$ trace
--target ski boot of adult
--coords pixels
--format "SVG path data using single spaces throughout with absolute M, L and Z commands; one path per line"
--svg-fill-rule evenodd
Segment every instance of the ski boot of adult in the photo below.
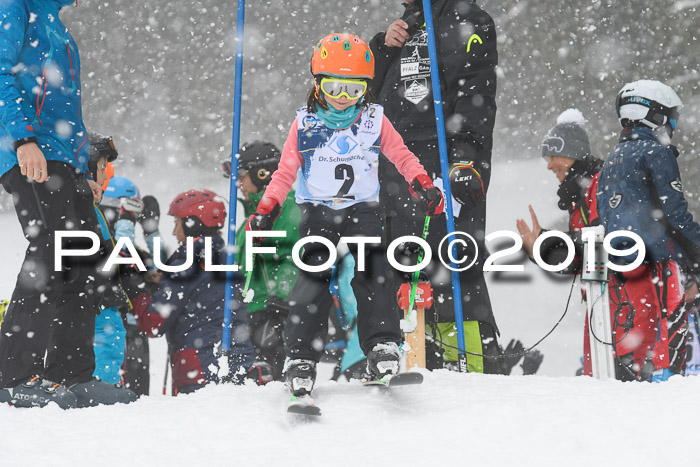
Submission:
M 316 377 L 316 362 L 305 359 L 286 359 L 283 372 L 286 383 L 292 395 L 297 397 L 311 394 Z
M 385 342 L 376 344 L 369 353 L 367 357 L 367 371 L 371 379 L 378 380 L 389 376 L 393 376 L 399 373 L 400 361 L 401 355 L 397 344 L 393 342 Z
M 10 390 L 0 388 L 0 403 L 10 403 L 12 399 L 11 395 L 9 391 Z
M 93 407 L 99 405 L 112 405 L 120 403 L 127 404 L 138 400 L 138 395 L 129 389 L 94 379 L 86 382 L 75 384 L 69 387 L 69 391 L 76 395 L 78 408 Z
M 16 407 L 44 407 L 50 403 L 54 403 L 63 409 L 75 408 L 77 404 L 76 396 L 68 390 L 65 386 L 43 378 L 35 376 L 11 389 L 6 390 L 6 395 L 10 397 L 6 402 Z

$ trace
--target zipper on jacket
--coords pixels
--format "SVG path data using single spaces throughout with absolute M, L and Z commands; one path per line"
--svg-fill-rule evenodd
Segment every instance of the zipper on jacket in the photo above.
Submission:
M 87 131 L 85 131 L 85 134 L 83 142 L 79 145 L 75 152 L 75 158 L 77 165 L 76 167 L 80 170 L 80 163 L 78 157 L 78 153 L 83 146 L 87 141 L 88 138 Z
M 74 72 L 72 64 L 72 59 L 70 46 L 71 45 L 67 44 L 66 45 L 69 61 L 69 65 L 71 73 L 71 77 L 72 81 L 75 81 L 74 74 Z
M 42 82 L 41 87 L 41 93 L 37 94 L 36 107 L 36 116 L 38 121 L 40 125 L 44 125 L 42 124 L 40 116 L 42 108 L 43 107 L 46 95 L 47 80 L 46 79 L 46 67 L 44 67 L 41 78 Z

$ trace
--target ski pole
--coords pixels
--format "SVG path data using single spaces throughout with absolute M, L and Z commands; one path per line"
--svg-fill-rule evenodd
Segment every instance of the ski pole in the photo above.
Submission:
M 226 263 L 227 267 L 234 264 L 235 229 L 236 219 L 238 167 L 239 162 L 238 153 L 240 145 L 240 133 L 241 105 L 244 33 L 245 0 L 238 0 L 237 5 L 236 48 L 234 85 L 234 102 L 231 159 L 230 194 L 230 209 L 228 221 L 228 237 Z M 234 271 L 226 271 L 222 345 L 222 353 L 225 358 L 230 354 L 231 327 L 234 286 Z
M 254 291 L 252 291 L 249 298 L 249 289 L 253 271 L 252 267 L 251 269 L 246 272 L 246 278 L 243 293 L 243 303 L 251 303 L 254 297 Z M 253 266 L 255 262 L 255 255 L 253 252 L 251 262 Z
M 420 272 L 419 270 L 414 272 L 412 280 L 412 285 L 409 303 L 408 311 L 406 317 L 406 321 L 410 323 L 411 318 L 411 314 L 415 303 L 415 295 L 417 290 L 418 280 Z M 429 228 L 430 216 L 426 215 L 422 236 L 423 240 L 426 240 Z M 423 259 L 424 251 L 421 247 L 419 254 L 417 263 L 419 264 Z
M 448 236 L 454 235 L 455 229 L 447 153 L 447 149 L 439 74 L 435 41 L 433 20 L 430 0 L 423 0 L 424 15 L 427 34 L 432 86 L 434 108 L 438 139 L 439 152 L 447 212 L 447 228 Z M 452 260 L 455 256 L 454 253 L 450 259 L 455 320 L 457 330 L 459 371 L 466 372 L 467 367 L 462 305 L 461 289 L 457 267 Z M 452 244 L 453 254 L 456 250 L 456 245 Z
M 166 358 L 165 375 L 165 377 L 164 375 L 162 394 L 166 396 L 167 390 L 167 383 L 170 365 L 170 355 L 169 352 Z

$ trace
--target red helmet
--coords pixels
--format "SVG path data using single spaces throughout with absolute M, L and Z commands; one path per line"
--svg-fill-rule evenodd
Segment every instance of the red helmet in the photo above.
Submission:
M 226 219 L 226 210 L 225 206 L 216 193 L 210 190 L 202 189 L 203 190 L 194 189 L 182 193 L 176 196 L 169 208 L 168 214 L 183 219 L 190 217 L 195 217 L 200 220 L 204 226 L 212 228 L 221 228 L 225 225 Z

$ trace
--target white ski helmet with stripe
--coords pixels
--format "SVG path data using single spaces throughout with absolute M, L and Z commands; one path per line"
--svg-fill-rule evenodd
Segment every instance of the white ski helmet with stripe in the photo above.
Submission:
M 639 80 L 624 85 L 618 94 L 616 100 L 616 108 L 618 116 L 623 127 L 633 126 L 637 123 L 641 123 L 651 128 L 657 128 L 667 124 L 675 131 L 679 114 L 678 110 L 683 104 L 676 92 L 670 87 L 656 80 Z

